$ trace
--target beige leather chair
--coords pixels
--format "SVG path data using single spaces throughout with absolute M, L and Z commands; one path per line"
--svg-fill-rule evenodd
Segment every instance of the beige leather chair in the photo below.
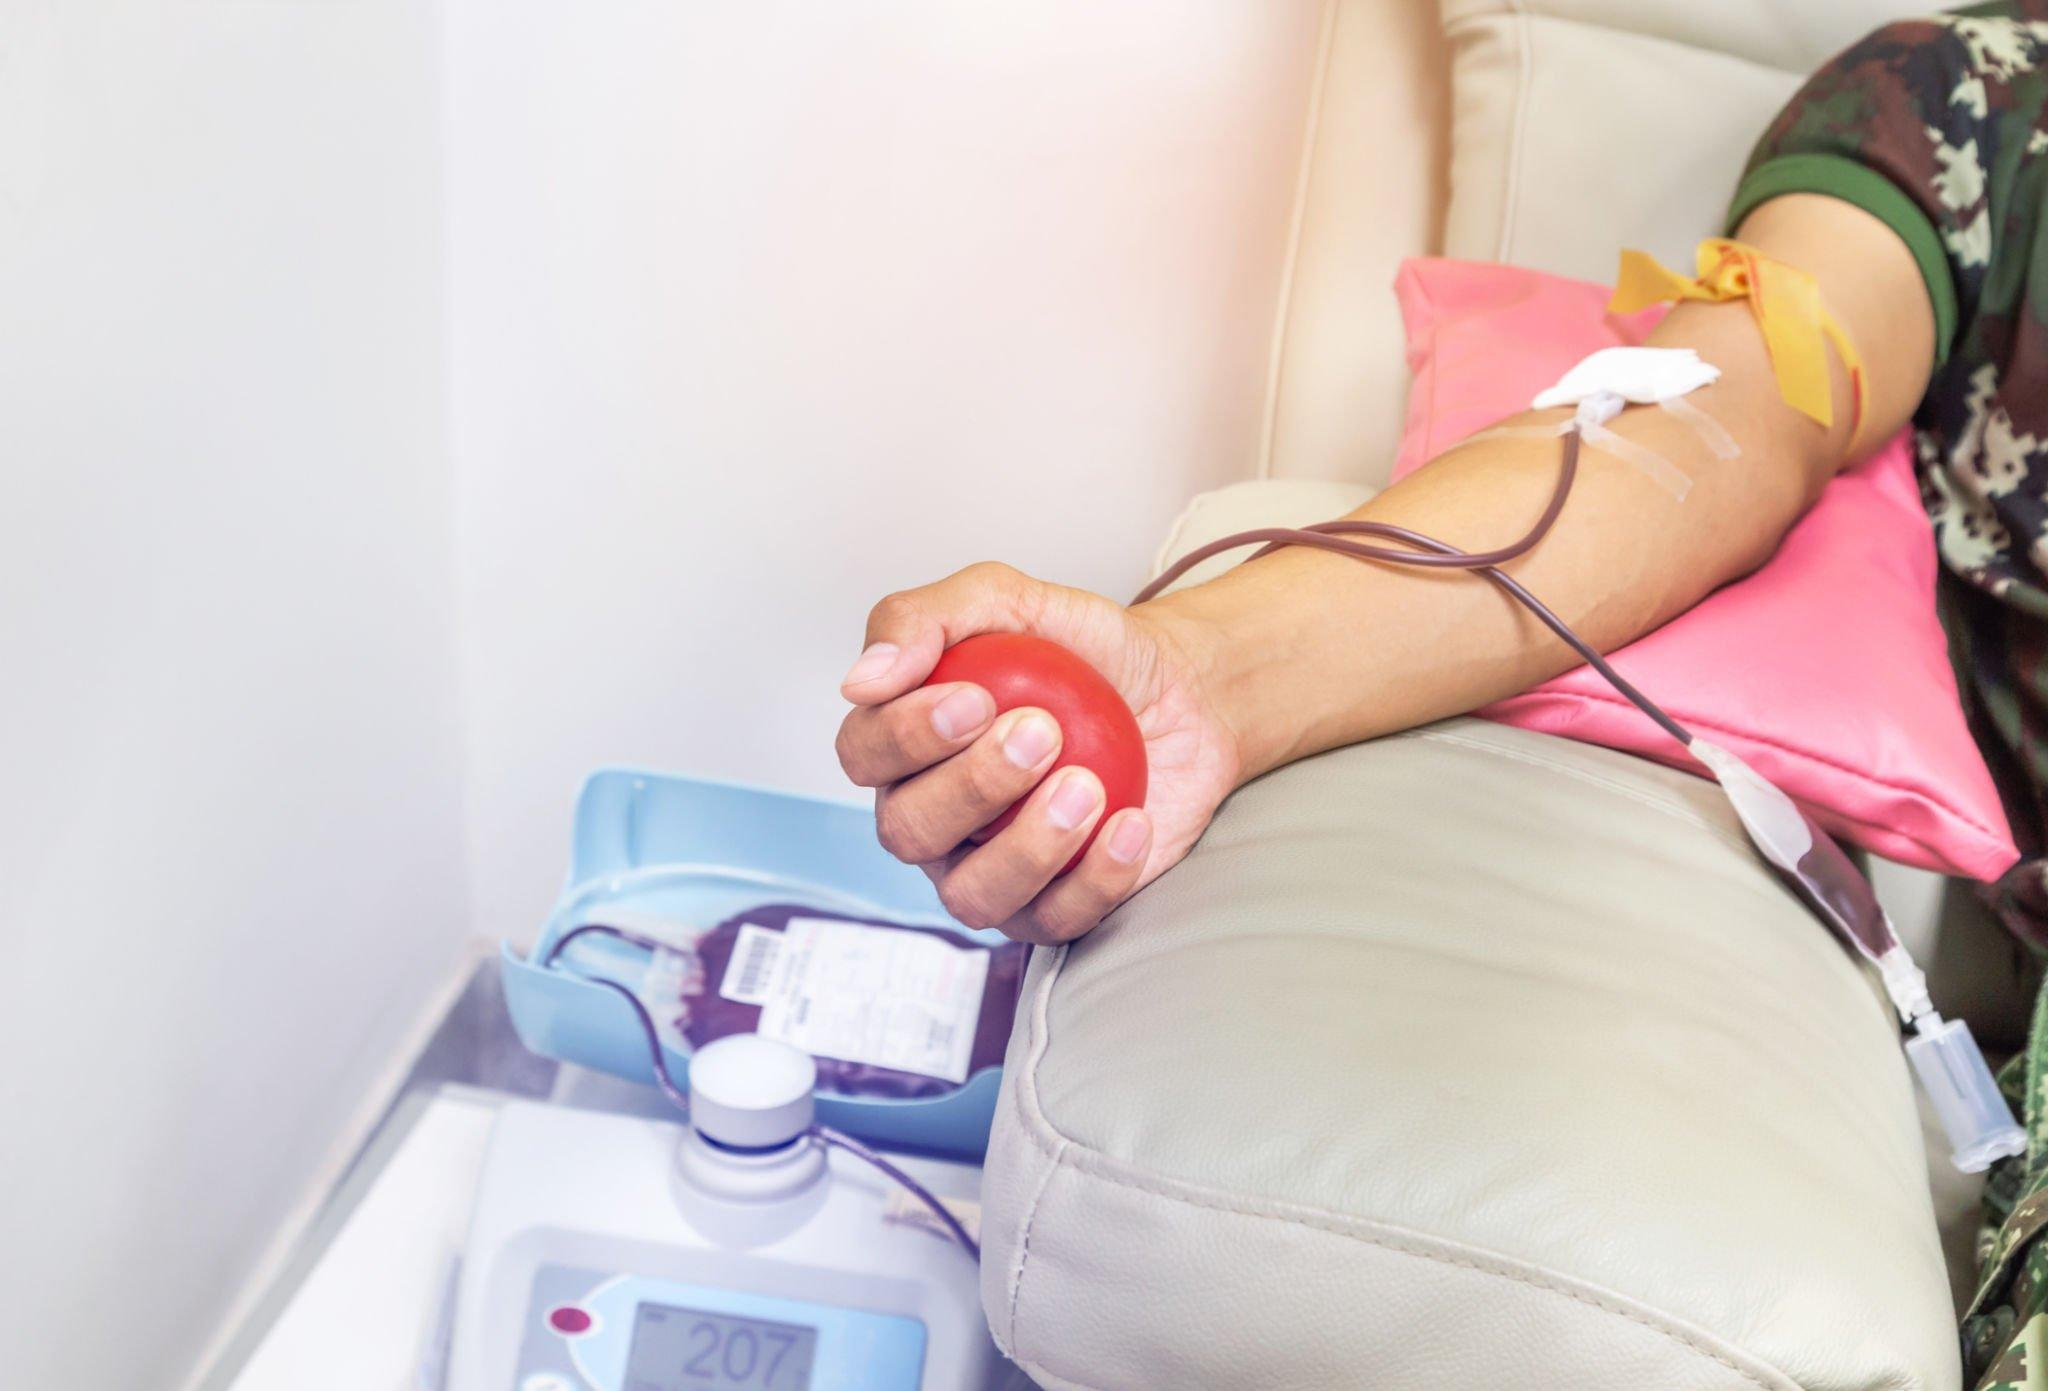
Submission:
M 1444 1388 L 1478 1386 L 1840 1391 L 1958 1386 L 1954 1312 L 1919 1119 L 1891 1017 L 1864 975 L 1768 874 L 1711 784 L 1609 752 L 1465 719 L 1296 763 L 1238 792 L 1189 859 L 1078 944 L 1034 960 L 989 1155 L 984 1203 L 984 1301 L 999 1343 L 1046 1388 Z M 1410 7 L 1361 0 L 1328 10 L 1261 481 L 1203 499 L 1181 522 L 1169 551 L 1258 518 L 1328 516 L 1364 496 L 1390 460 L 1404 376 L 1387 284 L 1398 254 L 1435 249 L 1602 278 L 1621 243 L 1681 259 L 1709 231 L 1751 139 L 1809 67 L 1905 6 L 1873 2 L 1681 4 L 1663 0 L 1444 0 L 1446 41 Z M 1945 1210 L 1966 1211 L 1968 1187 L 1938 1177 Z M 1448 101 L 1428 75 L 1454 69 Z

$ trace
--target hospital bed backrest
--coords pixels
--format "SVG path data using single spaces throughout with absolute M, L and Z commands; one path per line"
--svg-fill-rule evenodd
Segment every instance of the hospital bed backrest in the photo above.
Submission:
M 1427 253 L 1502 261 L 1599 281 L 1611 277 L 1618 246 L 1639 246 L 1683 262 L 1697 238 L 1714 232 L 1740 166 L 1765 123 L 1815 66 L 1874 27 L 1932 7 L 1894 0 L 1442 0 L 1440 32 L 1421 5 L 1395 0 L 1336 0 L 1326 20 L 1317 93 L 1312 95 L 1297 219 L 1276 347 L 1263 475 L 1384 483 L 1398 437 L 1406 380 L 1400 325 L 1388 287 L 1401 256 Z

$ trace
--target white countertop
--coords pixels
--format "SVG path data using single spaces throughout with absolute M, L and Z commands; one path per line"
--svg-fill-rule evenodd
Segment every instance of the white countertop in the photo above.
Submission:
M 433 1095 L 232 1382 L 233 1391 L 407 1391 L 439 1387 L 439 1335 L 435 1326 L 446 1301 L 450 1277 L 468 1225 L 474 1186 L 497 1107 L 488 1096 L 453 1087 Z

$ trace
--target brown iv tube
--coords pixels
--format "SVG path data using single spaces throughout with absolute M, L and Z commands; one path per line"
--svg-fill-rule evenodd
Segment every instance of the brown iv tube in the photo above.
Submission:
M 1562 619 L 1498 566 L 1531 550 L 1547 534 L 1560 515 L 1575 479 L 1582 443 L 1580 429 L 1573 423 L 1561 434 L 1562 460 L 1554 490 L 1542 514 L 1523 537 L 1505 546 L 1482 552 L 1464 552 L 1449 544 L 1393 524 L 1359 520 L 1338 520 L 1301 528 L 1259 528 L 1236 533 L 1203 545 L 1174 563 L 1142 589 L 1132 601 L 1133 605 L 1148 601 L 1197 564 L 1219 553 L 1263 542 L 1253 560 L 1290 545 L 1306 546 L 1365 560 L 1429 568 L 1473 570 L 1484 575 L 1530 611 L 1619 692 L 1682 745 L 1691 747 L 1693 735 L 1617 672 L 1596 649 L 1579 637 Z M 1400 542 L 1419 549 L 1403 550 L 1367 545 L 1343 538 L 1354 535 L 1367 535 Z

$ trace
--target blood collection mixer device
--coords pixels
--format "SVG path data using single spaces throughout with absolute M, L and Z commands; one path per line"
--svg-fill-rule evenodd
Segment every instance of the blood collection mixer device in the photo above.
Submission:
M 691 1060 L 691 1120 L 680 1124 L 524 1102 L 508 1102 L 498 1118 L 486 1157 L 459 1280 L 448 1391 L 976 1391 L 1008 1380 L 981 1313 L 974 1258 L 931 1224 L 911 1220 L 889 1177 L 811 1135 L 814 1064 L 808 1055 L 750 1034 L 702 1048 Z M 943 1199 L 974 1199 L 980 1171 L 957 1163 L 901 1158 L 895 1162 Z

